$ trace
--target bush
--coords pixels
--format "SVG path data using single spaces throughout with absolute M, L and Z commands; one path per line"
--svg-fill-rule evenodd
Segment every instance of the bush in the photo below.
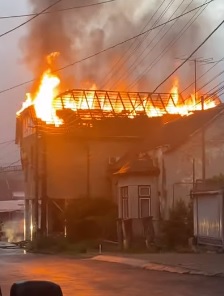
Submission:
M 115 239 L 116 235 L 116 225 L 117 211 L 117 207 L 112 201 L 104 199 L 78 199 L 72 201 L 69 205 L 66 213 L 67 229 L 67 233 L 69 240 L 73 242 L 77 242 L 85 240 L 91 240 L 103 238 L 106 239 Z
M 57 237 L 57 238 L 48 236 L 50 237 L 40 237 L 33 240 L 31 244 L 30 249 L 38 251 L 45 251 L 60 252 L 64 251 L 67 249 L 68 243 L 65 237 Z
M 163 222 L 162 229 L 162 236 L 163 244 L 170 249 L 171 248 L 180 247 L 186 246 L 188 243 L 188 239 L 193 236 L 193 213 L 192 204 L 187 205 L 181 200 L 179 200 L 176 204 L 174 208 L 170 210 L 169 216 L 168 220 Z

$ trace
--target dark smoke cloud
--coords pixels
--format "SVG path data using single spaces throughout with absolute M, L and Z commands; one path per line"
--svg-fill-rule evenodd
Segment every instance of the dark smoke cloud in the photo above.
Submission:
M 63 14 L 57 13 L 55 14 L 45 14 L 40 16 L 31 22 L 30 22 L 27 36 L 21 40 L 21 47 L 24 54 L 24 60 L 26 63 L 35 74 L 42 70 L 45 65 L 45 59 L 46 55 L 52 52 L 58 51 L 64 54 L 62 56 L 65 61 L 70 61 L 72 57 L 71 46 L 71 40 L 67 33 L 65 29 L 64 23 Z M 51 5 L 53 1 L 47 0 L 29 0 L 33 8 L 33 12 L 39 12 L 45 8 Z
M 85 57 L 132 36 L 139 33 L 142 27 L 146 24 L 162 1 L 137 0 L 118 0 L 110 3 L 89 8 L 77 9 L 62 13 L 55 13 L 42 15 L 28 25 L 28 33 L 21 41 L 21 47 L 24 54 L 24 61 L 35 75 L 41 71 L 44 66 L 45 61 L 44 57 L 51 52 L 57 51 L 61 53 L 58 66 L 65 65 Z M 144 72 L 147 66 L 156 61 L 160 53 L 172 40 L 178 36 L 180 30 L 192 16 L 192 15 L 179 20 L 167 34 L 161 38 L 171 24 L 159 30 L 155 30 L 148 35 L 144 42 L 133 51 L 125 63 L 119 64 L 116 60 L 123 58 L 132 42 L 116 48 L 96 57 L 79 64 L 64 71 L 61 74 L 65 82 L 64 86 L 72 88 L 89 87 L 94 83 L 100 88 L 103 84 L 107 88 L 117 88 L 124 89 Z M 188 30 L 183 37 L 178 40 L 152 69 L 149 73 L 145 73 L 134 88 L 151 91 L 177 64 L 176 57 L 189 54 L 203 38 L 204 22 L 201 16 Z M 49 0 L 29 0 L 34 12 L 38 12 L 53 3 Z M 76 6 L 93 3 L 97 1 L 66 0 L 53 9 Z M 177 0 L 160 20 L 159 24 L 167 20 L 182 1 Z M 192 69 L 187 66 L 178 74 L 185 80 L 192 81 Z M 146 28 L 150 28 L 171 0 L 167 0 L 159 12 Z M 184 2 L 176 12 L 175 16 L 181 13 L 191 1 L 189 0 Z M 205 2 L 204 0 L 193 1 L 189 9 Z M 113 75 L 106 76 L 113 71 Z M 158 40 L 158 45 L 153 48 Z M 104 84 L 107 77 L 108 83 Z M 120 82 L 114 83 L 120 78 Z M 169 88 L 168 84 L 163 88 Z

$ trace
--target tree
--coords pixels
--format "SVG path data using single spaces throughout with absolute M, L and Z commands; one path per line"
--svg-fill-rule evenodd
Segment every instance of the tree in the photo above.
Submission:
M 168 221 L 164 221 L 163 230 L 164 243 L 165 243 L 167 247 L 172 248 L 176 247 L 177 246 L 185 246 L 188 244 L 188 240 L 193 234 L 193 214 L 192 203 L 188 204 L 187 206 L 183 200 L 180 200 L 176 203 L 174 208 L 170 210 L 170 213 Z

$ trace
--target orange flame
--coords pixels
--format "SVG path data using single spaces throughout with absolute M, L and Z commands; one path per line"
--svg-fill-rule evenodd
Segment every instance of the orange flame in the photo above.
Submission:
M 57 110 L 69 109 L 75 112 L 81 109 L 85 110 L 100 109 L 108 112 L 112 111 L 112 107 L 106 99 L 105 95 L 99 96 L 97 99 L 97 104 L 96 106 L 95 94 L 94 90 L 98 87 L 94 84 L 89 91 L 85 92 L 85 98 L 80 91 L 80 96 L 75 100 L 70 97 L 63 97 L 63 107 L 61 100 L 58 98 L 59 92 L 60 79 L 58 75 L 53 72 L 51 67 L 54 60 L 58 55 L 58 53 L 51 53 L 47 58 L 48 69 L 42 74 L 39 86 L 35 94 L 28 93 L 26 101 L 23 104 L 21 110 L 17 112 L 18 117 L 24 109 L 30 106 L 34 107 L 37 118 L 47 123 L 59 126 L 63 124 L 63 120 L 57 116 Z M 173 114 L 188 115 L 197 110 L 201 110 L 202 106 L 199 95 L 191 95 L 188 99 L 183 102 L 182 98 L 179 92 L 179 83 L 177 78 L 175 78 L 167 103 L 164 107 L 166 109 L 162 109 L 157 106 L 152 105 L 147 99 L 147 97 L 141 98 L 142 102 L 139 105 L 139 99 L 136 94 L 132 93 L 130 95 L 130 106 L 125 106 L 125 110 L 121 102 L 116 103 L 115 109 L 117 113 L 125 111 L 129 111 L 128 117 L 132 118 L 136 116 L 138 112 L 145 111 L 149 117 L 155 117 L 164 115 L 166 113 Z M 211 99 L 210 101 L 206 100 L 204 103 L 204 109 L 214 108 L 217 104 L 217 101 Z M 117 97 L 117 94 L 113 95 Z
M 51 65 L 55 57 L 57 57 L 60 53 L 55 52 L 47 56 L 46 60 L 49 67 L 42 75 L 40 80 L 40 84 L 36 93 L 36 94 L 27 93 L 26 95 L 27 99 L 23 104 L 21 109 L 17 112 L 17 116 L 18 115 L 29 106 L 34 106 L 35 111 L 37 118 L 38 118 L 47 123 L 51 123 L 54 122 L 55 126 L 60 126 L 63 122 L 63 120 L 59 118 L 56 114 L 56 110 L 53 106 L 54 98 L 59 94 L 58 87 L 60 83 L 60 79 L 56 74 L 52 73 Z

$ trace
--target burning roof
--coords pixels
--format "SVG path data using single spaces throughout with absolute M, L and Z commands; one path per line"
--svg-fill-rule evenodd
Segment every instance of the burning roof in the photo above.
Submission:
M 32 105 L 35 111 L 34 116 L 41 121 L 56 127 L 64 125 L 64 119 L 59 115 L 61 111 L 66 110 L 73 114 L 74 116 L 83 120 L 100 119 L 114 117 L 122 117 L 133 118 L 140 115 L 144 115 L 148 117 L 155 117 L 162 116 L 166 114 L 171 114 L 188 115 L 197 110 L 201 110 L 202 106 L 199 94 L 189 96 L 187 99 L 183 99 L 178 89 L 178 80 L 176 79 L 169 93 L 132 92 L 122 91 L 116 91 L 98 90 L 94 84 L 90 90 L 78 89 L 72 89 L 64 92 L 60 92 L 60 86 L 61 80 L 58 74 L 52 70 L 52 62 L 58 53 L 53 53 L 47 57 L 47 63 L 48 67 L 41 76 L 39 84 L 35 92 L 27 94 L 27 98 L 20 111 L 16 112 L 19 117 L 23 111 Z M 203 108 L 208 109 L 216 106 L 221 101 L 215 96 L 203 98 Z

